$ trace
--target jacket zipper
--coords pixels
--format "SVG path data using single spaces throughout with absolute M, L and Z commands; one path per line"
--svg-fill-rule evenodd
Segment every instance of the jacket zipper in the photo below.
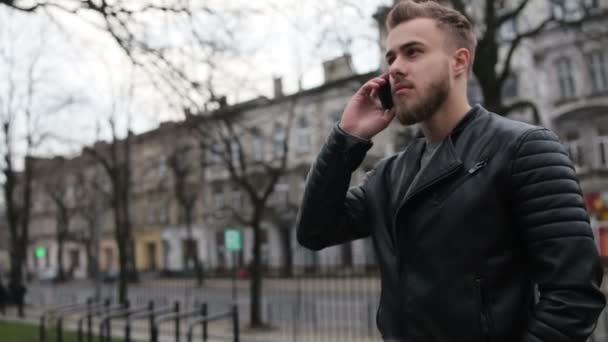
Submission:
M 485 158 L 478 162 L 472 167 L 468 170 L 469 175 L 473 175 L 474 174 L 478 171 L 486 166 L 488 162 L 489 158 L 485 157 L 487 158 Z
M 485 287 L 485 279 L 479 276 L 478 275 L 475 279 L 477 303 L 478 305 L 479 318 L 481 329 L 481 334 L 484 342 L 490 342 L 491 338 L 492 324 L 493 324 L 489 309 L 488 299 Z

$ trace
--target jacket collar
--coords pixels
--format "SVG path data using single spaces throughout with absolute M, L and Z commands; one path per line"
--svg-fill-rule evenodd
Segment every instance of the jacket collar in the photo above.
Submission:
M 458 153 L 454 144 L 456 139 L 468 125 L 484 111 L 483 107 L 475 104 L 457 125 L 443 142 L 424 169 L 415 168 L 412 173 L 422 172 L 415 184 L 407 183 L 408 187 L 413 186 L 404 199 L 400 206 L 405 205 L 408 200 L 430 187 L 456 173 L 463 165 Z M 419 161 L 423 152 L 425 143 L 424 136 L 420 130 L 417 139 L 413 143 L 415 147 L 411 150 L 414 155 L 409 158 Z M 414 174 L 409 177 L 409 183 L 414 178 Z
M 453 138 L 458 136 L 466 127 L 467 125 L 480 115 L 480 113 L 486 111 L 480 104 L 476 104 L 469 110 L 456 126 L 450 133 L 448 136 Z M 417 138 L 424 138 L 424 135 L 421 129 L 419 129 L 415 136 Z

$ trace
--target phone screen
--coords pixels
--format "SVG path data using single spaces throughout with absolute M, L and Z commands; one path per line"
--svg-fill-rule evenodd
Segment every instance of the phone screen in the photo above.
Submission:
M 378 92 L 378 96 L 381 102 L 384 109 L 387 110 L 391 109 L 393 106 L 393 102 L 392 91 L 390 86 L 390 82 L 387 81 L 379 90 Z

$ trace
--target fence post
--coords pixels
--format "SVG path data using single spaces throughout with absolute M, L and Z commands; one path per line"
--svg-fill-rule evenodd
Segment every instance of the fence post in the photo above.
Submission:
M 179 318 L 180 305 L 179 301 L 176 301 L 175 304 L 174 310 L 176 314 L 175 319 L 175 342 L 179 342 L 180 340 L 180 329 L 179 331 L 180 325 L 180 316 Z
M 63 324 L 63 317 L 59 316 L 56 327 L 56 341 L 59 342 L 63 342 L 62 326 Z
M 202 323 L 202 341 L 206 342 L 208 337 L 208 331 L 207 320 L 205 319 Z M 203 317 L 207 316 L 208 309 L 206 301 L 201 304 L 201 314 Z
M 45 332 L 46 334 L 45 319 L 45 315 L 43 314 L 40 319 L 40 323 L 39 338 L 39 342 L 46 342 L 46 337 Z
M 238 311 L 238 307 L 236 303 L 234 303 L 232 307 L 233 319 L 233 326 L 234 342 L 239 342 L 239 322 Z
M 149 323 L 150 336 L 151 342 L 157 342 L 158 337 L 157 336 L 157 329 L 154 322 L 155 320 L 155 314 L 153 308 L 150 312 Z M 154 308 L 154 304 L 155 303 L 151 302 L 151 307 Z

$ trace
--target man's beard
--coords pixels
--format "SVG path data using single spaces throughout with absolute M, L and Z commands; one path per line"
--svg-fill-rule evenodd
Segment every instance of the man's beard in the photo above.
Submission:
M 433 116 L 446 100 L 449 92 L 449 84 L 447 78 L 444 78 L 430 84 L 426 92 L 426 96 L 422 96 L 417 103 L 407 103 L 413 100 L 409 100 L 398 97 L 394 97 L 396 116 L 401 123 L 406 126 L 412 125 L 423 121 Z

